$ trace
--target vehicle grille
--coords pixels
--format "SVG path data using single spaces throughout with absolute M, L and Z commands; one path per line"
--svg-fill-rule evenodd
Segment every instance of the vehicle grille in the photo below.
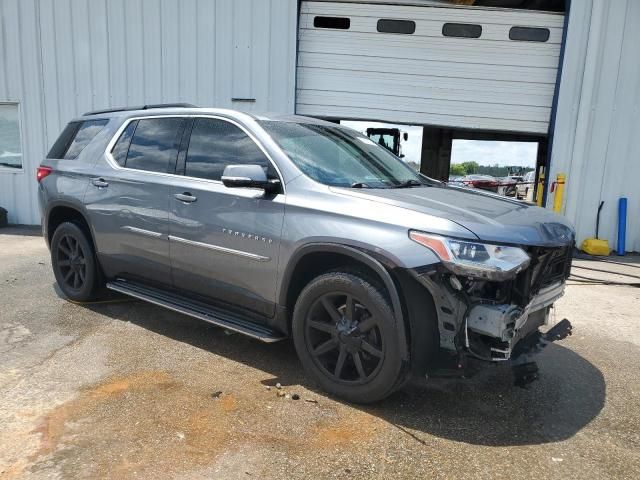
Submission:
M 571 267 L 573 246 L 556 248 L 537 248 L 535 254 L 535 261 L 533 267 L 531 282 L 531 286 L 534 294 L 541 289 L 556 283 L 564 281 L 569 276 Z

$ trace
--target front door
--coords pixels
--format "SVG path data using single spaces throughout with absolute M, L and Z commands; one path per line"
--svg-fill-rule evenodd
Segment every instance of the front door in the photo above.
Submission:
M 164 117 L 133 120 L 128 123 L 106 158 L 95 166 L 91 183 L 84 198 L 95 233 L 98 254 L 107 276 L 139 279 L 162 286 L 171 286 L 168 232 L 169 195 L 179 145 L 187 120 L 183 118 Z
M 247 188 L 227 188 L 221 182 L 222 171 L 229 164 L 257 164 L 263 167 L 270 178 L 277 178 L 277 173 L 262 149 L 241 127 L 230 121 L 220 118 L 201 117 L 194 121 L 184 160 L 181 154 L 178 168 L 184 172 L 182 183 L 171 190 L 169 233 L 173 281 L 175 288 L 216 300 L 246 308 L 268 317 L 274 314 L 278 255 L 284 212 L 284 194 L 266 194 L 263 190 Z

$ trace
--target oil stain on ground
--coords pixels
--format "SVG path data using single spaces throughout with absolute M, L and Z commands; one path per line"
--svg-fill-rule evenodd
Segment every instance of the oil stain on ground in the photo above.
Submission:
M 344 419 L 339 412 L 320 408 L 314 404 L 281 399 L 262 390 L 240 394 L 224 393 L 213 399 L 211 393 L 201 387 L 185 385 L 165 371 L 144 371 L 121 377 L 109 379 L 84 390 L 74 399 L 52 410 L 41 419 L 39 426 L 33 433 L 40 436 L 40 448 L 30 459 L 30 472 L 45 475 L 59 473 L 65 478 L 147 478 L 168 477 L 211 465 L 224 452 L 267 446 L 274 447 L 288 455 L 302 456 L 347 446 L 353 448 L 375 435 L 377 419 L 362 412 Z M 299 415 L 302 407 L 307 422 L 293 422 L 299 426 L 292 430 L 291 415 Z

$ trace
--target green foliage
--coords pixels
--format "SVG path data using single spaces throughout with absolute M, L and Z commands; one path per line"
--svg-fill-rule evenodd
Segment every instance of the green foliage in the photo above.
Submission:
M 492 165 L 480 165 L 476 162 L 470 161 L 472 162 L 465 162 L 457 164 L 451 164 L 450 169 L 450 175 L 461 176 L 476 174 L 488 175 L 496 177 L 507 177 L 509 172 L 509 167 L 496 164 Z M 523 174 L 533 169 L 525 168 Z
M 461 164 L 452 164 L 450 170 L 450 175 L 455 176 L 462 176 L 466 175 L 466 171 L 463 165 Z

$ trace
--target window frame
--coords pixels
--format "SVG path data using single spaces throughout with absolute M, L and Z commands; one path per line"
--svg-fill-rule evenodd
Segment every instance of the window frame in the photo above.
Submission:
M 20 145 L 22 157 L 21 166 L 20 168 L 13 168 L 5 166 L 0 165 L 0 173 L 7 173 L 22 174 L 26 172 L 25 165 L 25 158 L 24 154 L 25 150 L 24 128 L 24 123 L 22 107 L 21 102 L 8 100 L 9 101 L 0 101 L 0 105 L 12 105 L 17 107 L 18 113 L 18 130 L 20 137 Z
M 105 157 L 109 165 L 116 170 L 121 170 L 168 177 L 173 178 L 184 178 L 193 181 L 223 185 L 223 181 L 190 176 L 184 175 L 184 169 L 181 174 L 177 170 L 181 155 L 185 156 L 186 163 L 186 152 L 192 130 L 193 124 L 197 118 L 208 118 L 220 120 L 228 122 L 239 128 L 254 142 L 274 168 L 280 181 L 283 195 L 285 192 L 285 185 L 282 174 L 277 164 L 264 146 L 251 131 L 241 124 L 233 119 L 219 115 L 211 114 L 173 114 L 171 115 L 146 115 L 131 117 L 127 119 L 120 125 L 107 145 L 105 151 Z M 173 173 L 157 172 L 124 167 L 120 166 L 112 155 L 113 148 L 121 136 L 124 131 L 131 122 L 141 120 L 155 118 L 184 118 L 191 120 L 184 128 L 183 134 L 179 142 L 179 146 Z M 188 136 L 185 136 L 188 130 Z

